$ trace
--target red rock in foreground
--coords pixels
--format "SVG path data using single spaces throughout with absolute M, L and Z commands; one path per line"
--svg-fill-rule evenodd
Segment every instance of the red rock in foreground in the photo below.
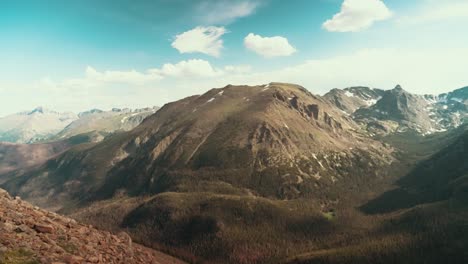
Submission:
M 80 263 L 150 263 L 173 264 L 182 264 L 183 262 L 161 253 L 133 243 L 130 237 L 125 233 L 114 235 L 108 232 L 100 231 L 92 227 L 79 224 L 75 220 L 40 209 L 18 198 L 13 198 L 5 191 L 0 188 L 0 262 L 8 263 L 19 260 L 25 263 L 67 263 L 71 264 Z

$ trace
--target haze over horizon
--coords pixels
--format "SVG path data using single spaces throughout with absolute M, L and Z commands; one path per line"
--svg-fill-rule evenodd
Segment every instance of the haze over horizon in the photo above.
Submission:
M 422 94 L 438 94 L 468 85 L 465 62 L 468 55 L 466 28 L 468 24 L 468 2 L 463 0 L 436 1 L 432 0 L 405 1 L 399 0 L 329 0 L 309 1 L 251 0 L 143 1 L 137 2 L 117 1 L 69 1 L 66 6 L 60 1 L 8 1 L 3 1 L 0 13 L 0 28 L 2 35 L 0 46 L 0 99 L 0 116 L 43 106 L 54 110 L 79 112 L 95 108 L 129 107 L 134 108 L 158 105 L 229 84 L 263 84 L 271 82 L 289 82 L 303 85 L 313 93 L 322 94 L 331 89 L 360 85 L 389 89 L 398 84 L 410 92 Z

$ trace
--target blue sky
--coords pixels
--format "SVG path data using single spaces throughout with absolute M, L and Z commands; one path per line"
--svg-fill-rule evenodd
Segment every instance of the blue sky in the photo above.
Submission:
M 364 85 L 388 89 L 399 83 L 407 90 L 418 93 L 439 93 L 468 85 L 468 71 L 464 67 L 467 57 L 468 0 L 417 0 L 413 1 L 389 0 L 214 0 L 92 1 L 88 0 L 74 1 L 5 0 L 0 3 L 0 96 L 0 116 L 41 105 L 62 111 L 82 111 L 90 108 L 137 107 L 157 105 L 228 84 L 260 84 L 275 81 L 297 82 L 315 93 L 322 94 L 331 88 Z

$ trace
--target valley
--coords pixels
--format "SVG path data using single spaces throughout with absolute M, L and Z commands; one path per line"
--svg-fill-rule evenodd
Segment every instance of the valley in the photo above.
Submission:
M 359 87 L 332 90 L 322 97 L 301 86 L 282 82 L 255 86 L 228 86 L 166 104 L 160 109 L 108 113 L 99 111 L 80 114 L 80 118 L 39 143 L 27 144 L 1 143 L 0 148 L 0 186 L 10 193 L 42 208 L 63 214 L 100 229 L 115 232 L 127 231 L 134 241 L 193 263 L 439 263 L 443 259 L 453 263 L 461 263 L 468 258 L 463 250 L 468 244 L 466 184 L 468 158 L 467 147 L 468 87 L 440 95 L 418 95 L 407 92 L 400 86 L 387 90 Z M 122 124 L 135 118 L 128 126 Z

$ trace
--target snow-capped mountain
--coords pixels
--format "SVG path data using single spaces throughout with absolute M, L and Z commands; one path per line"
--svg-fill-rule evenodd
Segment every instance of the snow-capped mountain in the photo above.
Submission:
M 373 105 L 383 97 L 384 91 L 380 89 L 370 88 L 368 87 L 359 86 L 355 87 L 351 87 L 343 89 L 333 89 L 329 92 L 324 95 L 325 98 L 334 104 L 343 111 L 347 114 L 351 114 L 360 108 L 365 107 L 369 107 Z
M 453 128 L 455 128 L 466 122 L 468 119 L 468 87 L 464 87 L 453 91 L 449 93 L 442 94 L 437 96 L 431 95 L 425 95 L 424 97 L 428 104 L 427 110 L 431 119 L 434 123 L 434 127 L 438 127 L 439 129 L 444 131 Z
M 79 117 L 75 114 L 70 112 L 61 113 L 46 109 L 42 107 L 38 107 L 30 111 L 21 112 L 0 118 L 0 141 L 3 141 L 17 143 L 32 143 L 43 139 L 55 134 L 60 131 Z
M 118 108 L 114 108 L 109 111 L 105 111 L 97 109 L 94 109 L 84 112 L 78 114 L 79 118 L 70 124 L 61 131 L 51 138 L 51 140 L 68 138 L 77 135 L 95 131 L 99 135 L 94 141 L 99 141 L 103 139 L 106 134 L 112 133 L 118 131 L 128 131 L 134 128 L 142 122 L 148 116 L 155 113 L 160 108 L 156 107 L 137 109 L 132 109 L 126 108 L 122 109 Z
M 69 112 L 61 113 L 46 109 L 42 107 L 38 107 L 30 111 L 26 111 L 0 118 L 0 142 L 23 143 L 32 143 L 48 141 L 59 140 L 86 133 L 95 132 L 94 141 L 99 141 L 103 139 L 106 134 L 118 131 L 127 131 L 132 129 L 142 122 L 148 116 L 156 112 L 158 108 L 157 107 L 137 109 L 119 108 L 114 108 L 109 111 L 94 109 L 76 114 Z
M 385 134 L 397 132 L 413 131 L 419 134 L 428 135 L 438 132 L 443 132 L 457 127 L 466 122 L 468 118 L 468 113 L 467 109 L 468 101 L 468 87 L 461 88 L 448 93 L 437 95 L 419 95 L 410 93 L 405 90 L 398 84 L 394 89 L 385 91 L 377 89 L 372 89 L 365 87 L 355 87 L 343 89 L 334 89 L 324 96 L 328 100 L 334 104 L 344 112 L 352 117 L 356 121 L 364 125 L 366 129 L 372 133 L 379 134 Z

